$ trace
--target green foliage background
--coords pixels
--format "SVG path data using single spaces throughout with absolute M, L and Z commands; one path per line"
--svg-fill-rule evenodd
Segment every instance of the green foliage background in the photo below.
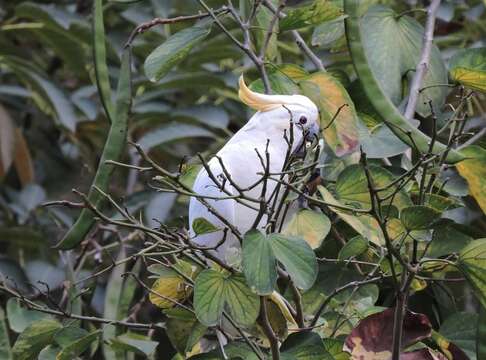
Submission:
M 422 46 L 425 1 L 360 0 L 357 12 L 362 16 L 362 43 L 374 78 L 363 78 L 354 68 L 344 24 L 347 15 L 341 1 L 287 1 L 286 16 L 266 40 L 273 13 L 261 5 L 249 27 L 250 43 L 256 54 L 265 45 L 262 61 L 273 93 L 304 93 L 319 105 L 326 146 L 320 160 L 323 183 L 316 191 L 318 201 L 336 206 L 302 211 L 280 235 L 247 234 L 243 247 L 241 271 L 230 275 L 179 261 L 170 269 L 139 255 L 148 246 L 142 233 L 99 224 L 88 209 L 79 217 L 79 197 L 70 190 L 76 188 L 102 209 L 110 221 L 121 220 L 119 211 L 103 201 L 103 195 L 91 186 L 93 182 L 152 229 L 162 223 L 174 228 L 187 227 L 187 196 L 154 191 L 151 174 L 113 165 L 97 167 L 109 159 L 141 167 L 147 164 L 127 141 L 136 142 L 157 163 L 174 172 L 182 170 L 182 179 L 188 187 L 198 170 L 196 152 L 210 158 L 253 114 L 237 97 L 237 79 L 243 72 L 252 89 L 264 92 L 261 73 L 253 62 L 209 17 L 155 26 L 132 38 L 130 53 L 124 48 L 135 27 L 156 18 L 172 18 L 206 11 L 196 0 L 31 1 L 8 0 L 0 4 L 0 283 L 0 359 L 132 359 L 137 358 L 182 359 L 192 351 L 195 359 L 220 359 L 214 324 L 221 322 L 223 306 L 268 355 L 268 345 L 261 328 L 253 327 L 260 308 L 258 295 L 268 295 L 275 289 L 291 300 L 291 288 L 276 282 L 276 259 L 282 264 L 301 293 L 302 308 L 308 325 L 324 300 L 326 307 L 313 331 L 287 335 L 293 326 L 273 302 L 267 303 L 272 325 L 281 343 L 282 359 L 347 359 L 361 350 L 342 351 L 345 338 L 355 338 L 381 323 L 370 316 L 385 316 L 395 302 L 391 267 L 383 255 L 386 240 L 375 219 L 364 211 L 373 204 L 358 149 L 367 152 L 370 172 L 376 186 L 384 187 L 402 177 L 420 157 L 406 158 L 408 137 L 394 133 L 386 124 L 401 116 Z M 486 55 L 486 4 L 482 1 L 449 1 L 439 7 L 429 70 L 423 82 L 415 117 L 420 130 L 429 136 L 458 117 L 468 118 L 453 148 L 474 139 L 474 145 L 462 151 L 469 158 L 455 166 L 432 162 L 424 179 L 432 187 L 423 192 L 421 173 L 414 174 L 403 189 L 393 186 L 384 192 L 398 192 L 387 205 L 389 231 L 407 262 L 416 243 L 424 255 L 421 271 L 410 283 L 409 309 L 426 315 L 433 332 L 409 343 L 411 350 L 430 348 L 454 359 L 482 359 L 486 354 L 486 304 L 485 183 Z M 238 340 L 224 346 L 228 358 L 257 359 L 248 344 Z M 62 316 L 64 313 L 152 325 L 140 329 Z M 216 15 L 236 40 L 244 41 L 240 27 L 223 8 Z M 296 30 L 323 64 L 324 72 L 310 59 L 294 40 Z M 180 299 L 188 308 L 167 306 L 149 290 Z M 253 2 L 243 0 L 232 4 L 244 20 L 250 16 Z M 35 304 L 58 311 L 49 315 L 27 309 L 20 293 Z M 385 97 L 368 93 L 372 79 L 384 90 Z M 207 289 L 213 279 L 222 279 L 215 295 Z M 218 10 L 228 2 L 207 0 L 207 6 Z M 43 206 L 62 199 L 72 206 Z M 436 140 L 447 144 L 449 132 L 445 130 Z M 431 145 L 422 139 L 417 145 L 423 153 Z M 212 224 L 201 222 L 201 232 L 210 232 Z M 384 102 L 395 111 L 384 113 L 379 101 Z M 266 254 L 259 265 L 251 259 L 262 253 Z M 196 281 L 193 298 L 187 278 Z M 376 349 L 364 343 L 367 356 Z M 376 281 L 367 283 L 375 266 Z M 404 268 L 394 263 L 399 276 Z M 106 268 L 98 277 L 89 275 Z M 390 329 L 378 328 L 381 335 Z

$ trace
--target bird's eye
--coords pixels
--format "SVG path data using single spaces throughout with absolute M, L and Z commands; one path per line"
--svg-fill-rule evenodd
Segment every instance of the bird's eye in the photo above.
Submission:
M 307 123 L 307 117 L 303 116 L 301 116 L 299 120 L 299 123 L 303 125 Z

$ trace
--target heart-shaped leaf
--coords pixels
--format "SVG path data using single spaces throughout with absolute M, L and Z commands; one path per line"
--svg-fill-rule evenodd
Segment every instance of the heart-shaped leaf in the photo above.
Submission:
M 345 345 L 345 350 L 350 352 L 353 359 L 386 359 L 391 358 L 392 353 L 393 331 L 394 316 L 395 308 L 389 308 L 382 312 L 371 315 L 360 321 L 358 325 L 353 329 L 350 335 L 346 338 Z M 404 317 L 402 333 L 402 348 L 405 348 L 421 340 L 429 337 L 431 333 L 432 327 L 428 319 L 425 315 L 411 312 L 407 310 Z M 373 337 L 368 335 L 373 333 Z
M 340 201 L 350 204 L 359 204 L 362 208 L 369 209 L 371 205 L 368 182 L 364 168 L 361 165 L 356 164 L 348 166 L 339 175 L 336 182 L 336 193 Z M 394 176 L 387 170 L 381 167 L 372 165 L 368 167 L 373 186 L 376 189 L 387 187 L 394 180 Z M 409 197 L 404 190 L 398 191 L 395 196 L 391 196 L 396 190 L 397 186 L 389 186 L 389 188 L 379 192 L 380 197 L 384 198 L 389 197 L 394 203 L 384 202 L 385 205 L 393 205 L 400 209 L 413 205 Z
M 272 293 L 275 287 L 277 278 L 276 261 L 269 239 L 269 238 L 257 230 L 251 230 L 245 234 L 242 247 L 243 263 L 243 269 L 245 276 L 253 291 L 260 295 L 268 295 Z
M 310 245 L 313 250 L 319 247 L 331 229 L 331 224 L 329 218 L 323 213 L 306 209 L 302 209 L 296 213 L 286 226 L 283 232 L 286 235 L 301 237 Z
M 368 249 L 368 240 L 367 240 L 361 236 L 356 236 L 348 241 L 341 249 L 337 257 L 341 260 L 345 260 L 350 258 L 356 256 L 360 255 Z
M 471 284 L 478 299 L 482 306 L 486 308 L 486 238 L 478 239 L 473 241 L 460 252 L 458 261 L 459 267 Z
M 261 295 L 267 295 L 272 293 L 275 287 L 277 275 L 276 260 L 278 260 L 285 268 L 297 287 L 306 290 L 312 286 L 317 276 L 317 261 L 314 253 L 312 249 L 306 241 L 299 237 L 288 236 L 281 234 L 273 234 L 266 236 L 257 230 L 252 230 L 245 234 L 243 242 L 243 270 L 248 283 L 253 290 Z
M 359 234 L 370 241 L 378 245 L 384 245 L 385 242 L 383 234 L 379 227 L 379 225 L 373 217 L 367 214 L 350 214 L 349 212 L 341 210 L 332 206 L 329 206 L 330 210 L 334 212 L 356 231 Z M 318 186 L 319 192 L 325 202 L 333 205 L 342 206 L 327 189 L 322 186 Z
M 455 81 L 475 90 L 486 92 L 486 47 L 480 48 L 473 48 L 460 51 L 452 57 L 449 63 L 449 69 L 450 77 Z
M 302 238 L 287 236 L 275 233 L 270 235 L 269 238 L 273 252 L 278 261 L 282 263 L 297 287 L 307 291 L 312 286 L 316 279 L 317 275 L 317 260 L 311 247 Z
M 364 49 L 374 75 L 387 95 L 397 107 L 405 96 L 402 79 L 405 75 L 410 80 L 414 73 L 411 69 L 415 69 L 420 57 L 423 42 L 424 28 L 414 19 L 408 15 L 398 16 L 392 9 L 379 5 L 369 7 L 368 11 L 361 19 L 362 38 Z M 435 44 L 433 44 L 428 68 L 422 84 L 424 88 L 430 85 L 446 84 L 448 80 L 446 69 L 439 50 Z M 422 91 L 417 102 L 417 112 L 423 116 L 430 115 L 429 100 L 438 108 L 443 105 L 448 91 L 446 87 L 434 86 Z
M 421 205 L 414 205 L 406 208 L 402 210 L 400 215 L 400 219 L 405 229 L 410 230 L 426 230 L 431 228 L 434 224 L 440 217 L 441 213 L 433 208 L 427 206 Z
M 219 323 L 224 309 L 226 308 L 235 322 L 241 325 L 248 326 L 254 323 L 258 315 L 260 306 L 259 297 L 251 291 L 246 284 L 244 277 L 240 274 L 231 274 L 220 272 L 212 269 L 208 269 L 201 272 L 196 279 L 194 287 L 194 307 L 198 320 L 203 324 L 207 326 L 213 326 Z

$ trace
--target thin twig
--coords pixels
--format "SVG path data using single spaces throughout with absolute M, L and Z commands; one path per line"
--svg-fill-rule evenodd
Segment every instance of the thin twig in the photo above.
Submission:
M 173 24 L 179 22 L 197 20 L 210 16 L 210 13 L 199 13 L 199 14 L 184 16 L 180 16 L 172 18 L 155 18 L 147 22 L 138 25 L 131 33 L 124 47 L 129 47 L 132 43 L 137 35 L 145 32 L 153 27 L 158 25 Z M 215 15 L 216 14 L 221 14 L 229 11 L 224 7 L 221 8 L 213 11 Z
M 314 65 L 318 70 L 322 71 L 326 70 L 322 62 L 316 54 L 311 50 L 297 30 L 291 30 L 290 32 L 294 39 L 296 43 L 299 47 Z M 270 0 L 263 0 L 263 4 L 271 11 L 275 14 L 277 10 Z M 280 19 L 286 16 L 283 12 L 279 14 Z
M 411 120 L 414 115 L 423 80 L 428 69 L 430 60 L 430 56 L 432 47 L 435 22 L 437 10 L 442 0 L 432 0 L 432 1 L 427 11 L 427 17 L 424 34 L 423 42 L 423 46 L 419 62 L 416 67 L 414 76 L 411 83 L 408 102 L 404 114 L 407 119 Z

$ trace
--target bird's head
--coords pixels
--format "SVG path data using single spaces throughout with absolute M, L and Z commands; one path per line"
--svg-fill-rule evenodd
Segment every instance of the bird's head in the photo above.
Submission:
M 308 97 L 300 95 L 270 95 L 257 93 L 249 89 L 246 85 L 242 75 L 239 80 L 239 99 L 253 109 L 258 111 L 251 120 L 255 123 L 251 125 L 263 127 L 269 131 L 278 131 L 282 132 L 292 124 L 295 138 L 298 141 L 303 140 L 303 136 L 314 137 L 319 134 L 319 111 L 317 107 Z

